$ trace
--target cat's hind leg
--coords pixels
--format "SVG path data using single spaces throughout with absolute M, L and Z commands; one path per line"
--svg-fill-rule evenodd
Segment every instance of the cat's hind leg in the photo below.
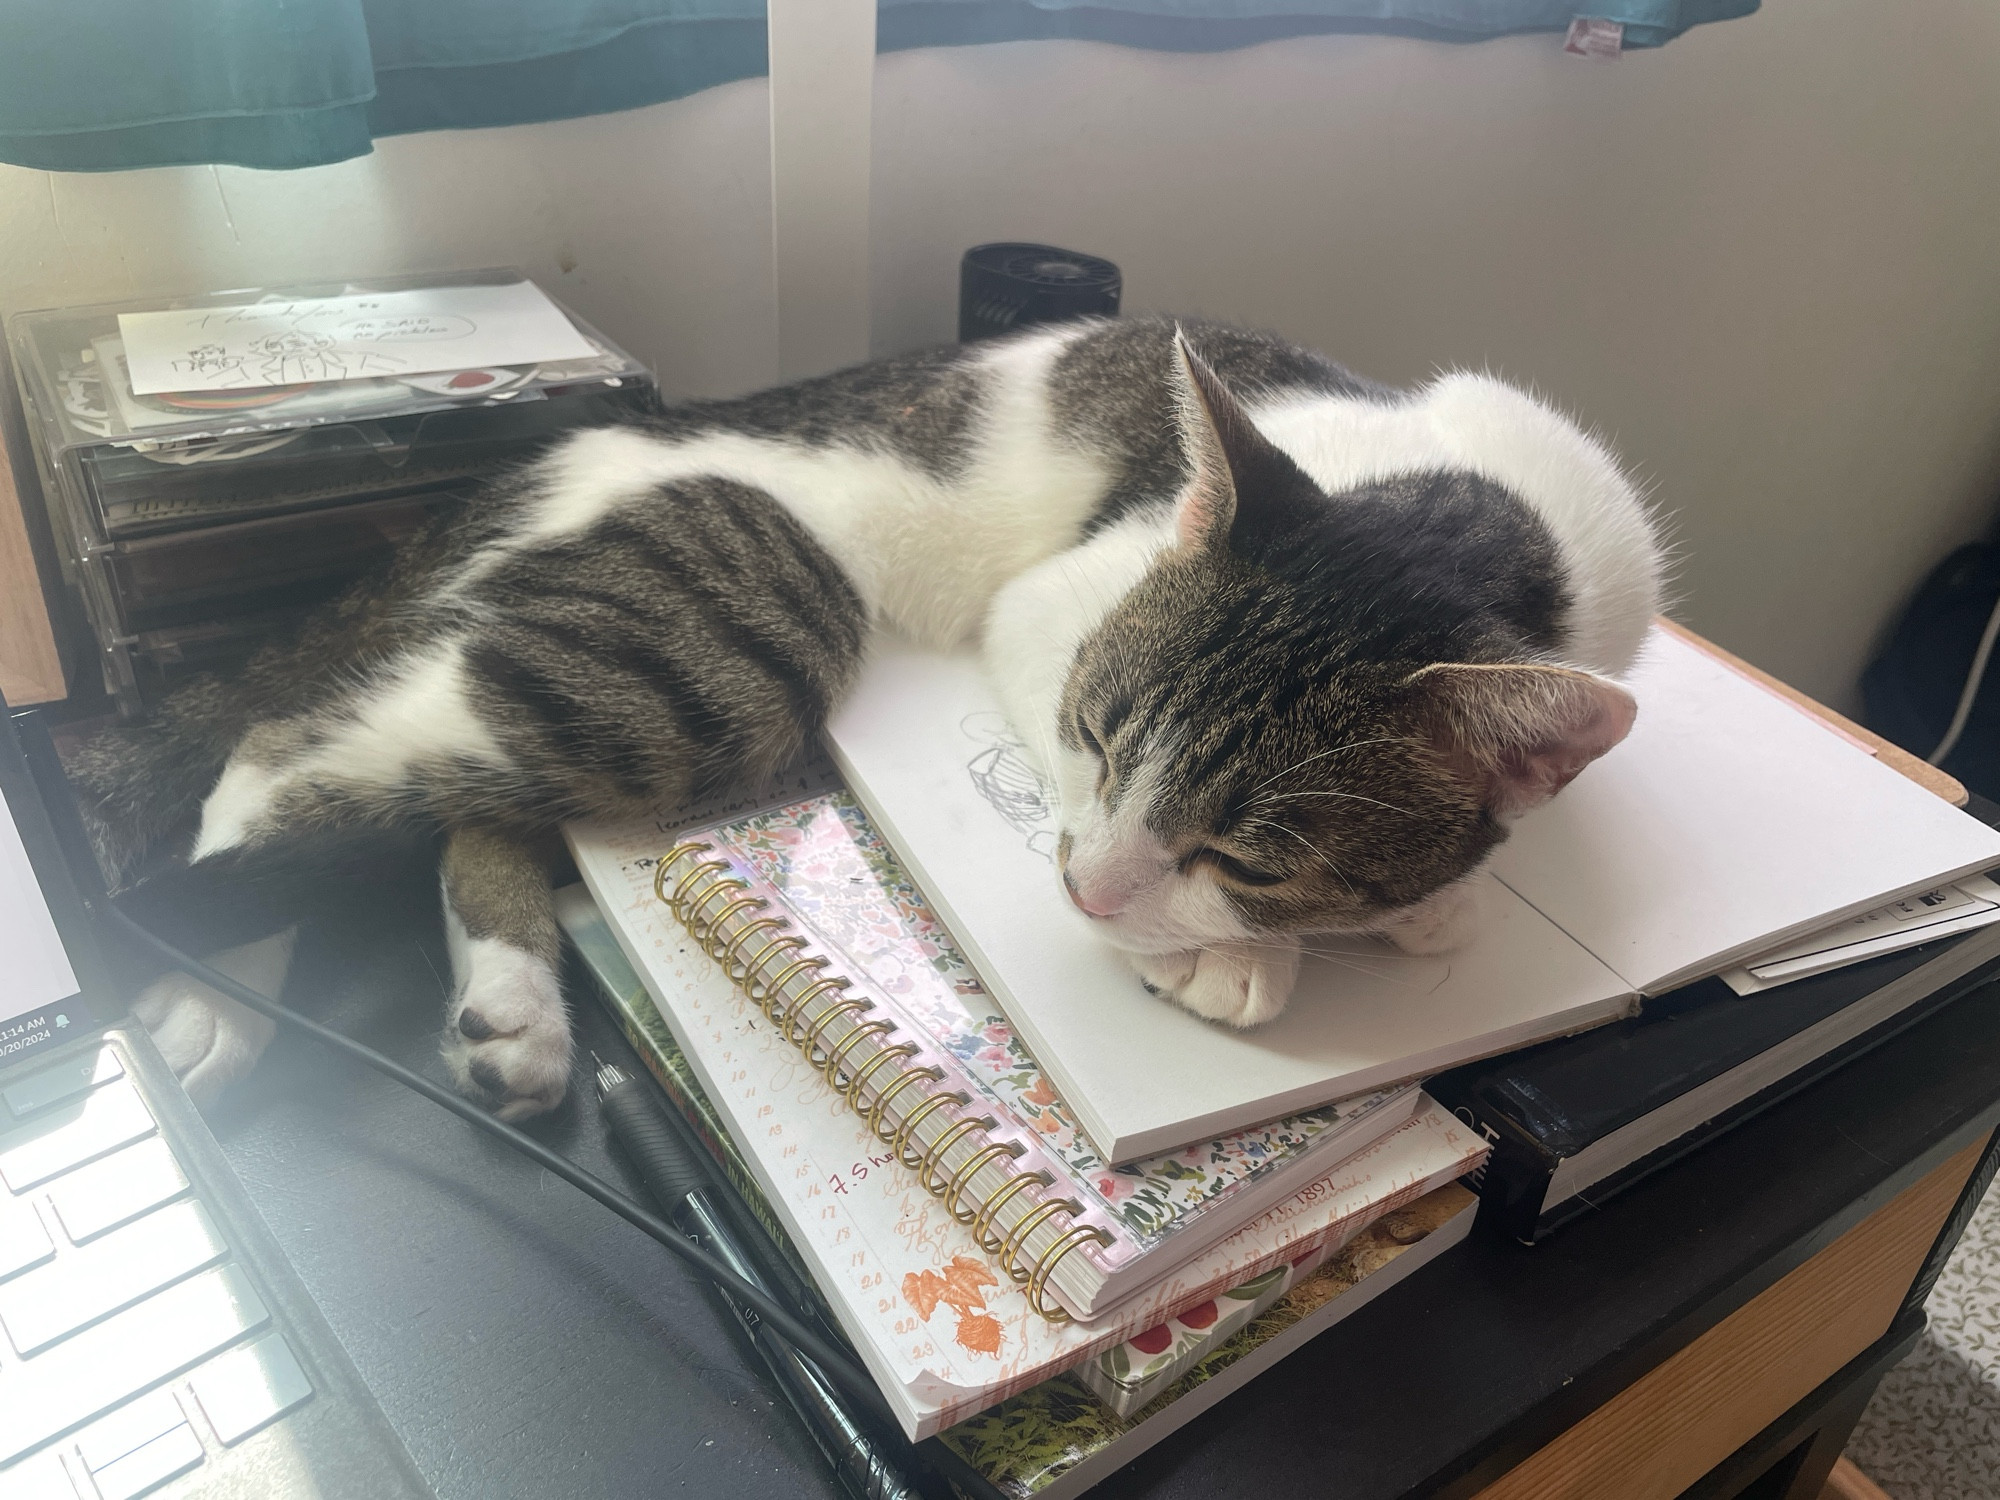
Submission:
M 199 677 L 177 688 L 147 721 L 106 727 L 65 757 L 64 765 L 108 886 L 117 889 L 128 883 L 150 856 L 165 846 L 182 845 L 199 818 L 202 802 L 215 784 L 247 717 L 228 686 L 214 677 Z
M 133 1000 L 132 1015 L 146 1027 L 163 1057 L 198 1104 L 208 1105 L 226 1085 L 249 1073 L 273 1038 L 277 1023 L 178 970 L 158 978 Z M 298 929 L 294 927 L 205 958 L 206 964 L 252 989 L 276 999 L 289 967 Z
M 560 944 L 547 869 L 531 850 L 507 834 L 481 826 L 460 826 L 447 835 L 441 868 L 444 913 L 455 983 L 447 1011 L 442 1055 L 461 1091 L 489 1105 L 503 1120 L 519 1120 L 551 1110 L 563 1100 L 569 1080 L 572 1044 L 559 978 Z

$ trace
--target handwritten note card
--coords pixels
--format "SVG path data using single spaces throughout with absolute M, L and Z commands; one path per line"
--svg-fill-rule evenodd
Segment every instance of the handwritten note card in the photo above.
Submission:
M 532 282 L 450 287 L 118 315 L 134 393 L 147 394 L 278 386 L 371 377 L 389 377 L 590 357 L 596 350 Z

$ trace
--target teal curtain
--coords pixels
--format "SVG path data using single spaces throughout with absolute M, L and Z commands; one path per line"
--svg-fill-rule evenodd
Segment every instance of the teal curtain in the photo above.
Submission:
M 83 171 L 198 163 L 293 169 L 364 155 L 380 135 L 567 118 L 661 102 L 765 70 L 764 0 L 0 0 L 0 161 L 50 170 Z M 1283 37 L 1342 31 L 1392 32 L 1466 42 L 1521 31 L 1561 31 L 1579 13 L 1623 22 L 1627 46 L 1658 46 L 1695 24 L 1748 14 L 1759 0 L 1092 0 L 880 0 L 878 45 L 884 50 L 1042 38 L 1078 38 L 1170 50 L 1223 50 Z

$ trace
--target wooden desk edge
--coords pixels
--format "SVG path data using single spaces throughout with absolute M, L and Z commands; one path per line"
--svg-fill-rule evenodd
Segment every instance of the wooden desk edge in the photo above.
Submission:
M 25 458 L 25 434 L 15 421 L 11 374 L 4 354 L 0 352 L 0 692 L 16 707 L 58 700 L 67 694 L 67 687 L 39 573 L 34 560 L 24 509 L 30 503 L 31 489 L 16 482 L 15 460 Z M 10 442 L 22 442 L 20 453 L 10 453 Z
M 1956 778 L 1820 703 L 1768 673 L 1670 619 L 1657 617 L 1656 624 L 1789 702 L 1837 731 L 1866 745 L 1881 762 L 1955 806 L 1963 809 L 1969 802 L 1969 792 Z
M 1586 1500 L 1615 1493 L 1623 1500 L 1671 1500 L 1890 1328 L 1912 1280 L 1987 1146 L 1983 1135 L 1952 1154 L 1840 1237 L 1476 1493 L 1474 1500 Z

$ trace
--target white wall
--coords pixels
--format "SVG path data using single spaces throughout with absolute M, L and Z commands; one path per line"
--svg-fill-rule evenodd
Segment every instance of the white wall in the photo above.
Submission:
M 878 66 L 874 194 L 878 347 L 950 335 L 957 250 L 985 239 L 1038 238 L 1111 257 L 1127 271 L 1127 307 L 1216 314 L 1285 331 L 1380 379 L 1412 382 L 1439 365 L 1486 365 L 1539 387 L 1613 436 L 1675 519 L 1685 619 L 1762 664 L 1843 705 L 1874 638 L 1933 560 L 1985 526 L 2000 497 L 2000 8 L 1984 0 L 1768 0 L 1758 16 L 1693 31 L 1663 50 L 1589 63 L 1536 36 L 1463 47 L 1366 36 L 1298 40 L 1220 56 L 1139 53 L 1086 45 L 1024 44 L 885 57 Z
M 659 371 L 665 388 L 679 394 L 720 394 L 769 382 L 777 358 L 772 296 L 768 89 L 750 79 L 642 111 L 534 126 L 389 138 L 368 157 L 294 173 L 203 167 L 103 174 L 49 174 L 0 165 L 0 311 L 143 295 L 407 271 L 517 264 Z
M 1202 312 L 1279 328 L 1389 381 L 1417 380 L 1436 365 L 1483 364 L 1536 384 L 1614 436 L 1677 524 L 1685 618 L 1737 650 L 1842 704 L 1875 636 L 1931 560 L 1987 523 L 2000 483 L 2000 15 L 1988 0 L 1766 0 L 1765 11 L 1608 64 L 1566 58 L 1546 36 L 1464 47 L 1367 36 L 1297 40 L 1219 56 L 1148 53 L 1082 44 L 1038 43 L 891 55 L 878 62 L 874 146 L 875 346 L 884 350 L 951 336 L 958 253 L 980 239 L 1040 238 L 1111 256 L 1127 269 L 1128 306 Z M 766 88 L 751 81 L 620 117 L 382 141 L 374 157 L 294 175 L 199 169 L 61 178 L 0 167 L 0 308 L 388 269 L 520 263 L 659 368 L 670 392 L 715 393 L 762 383 L 774 368 Z

